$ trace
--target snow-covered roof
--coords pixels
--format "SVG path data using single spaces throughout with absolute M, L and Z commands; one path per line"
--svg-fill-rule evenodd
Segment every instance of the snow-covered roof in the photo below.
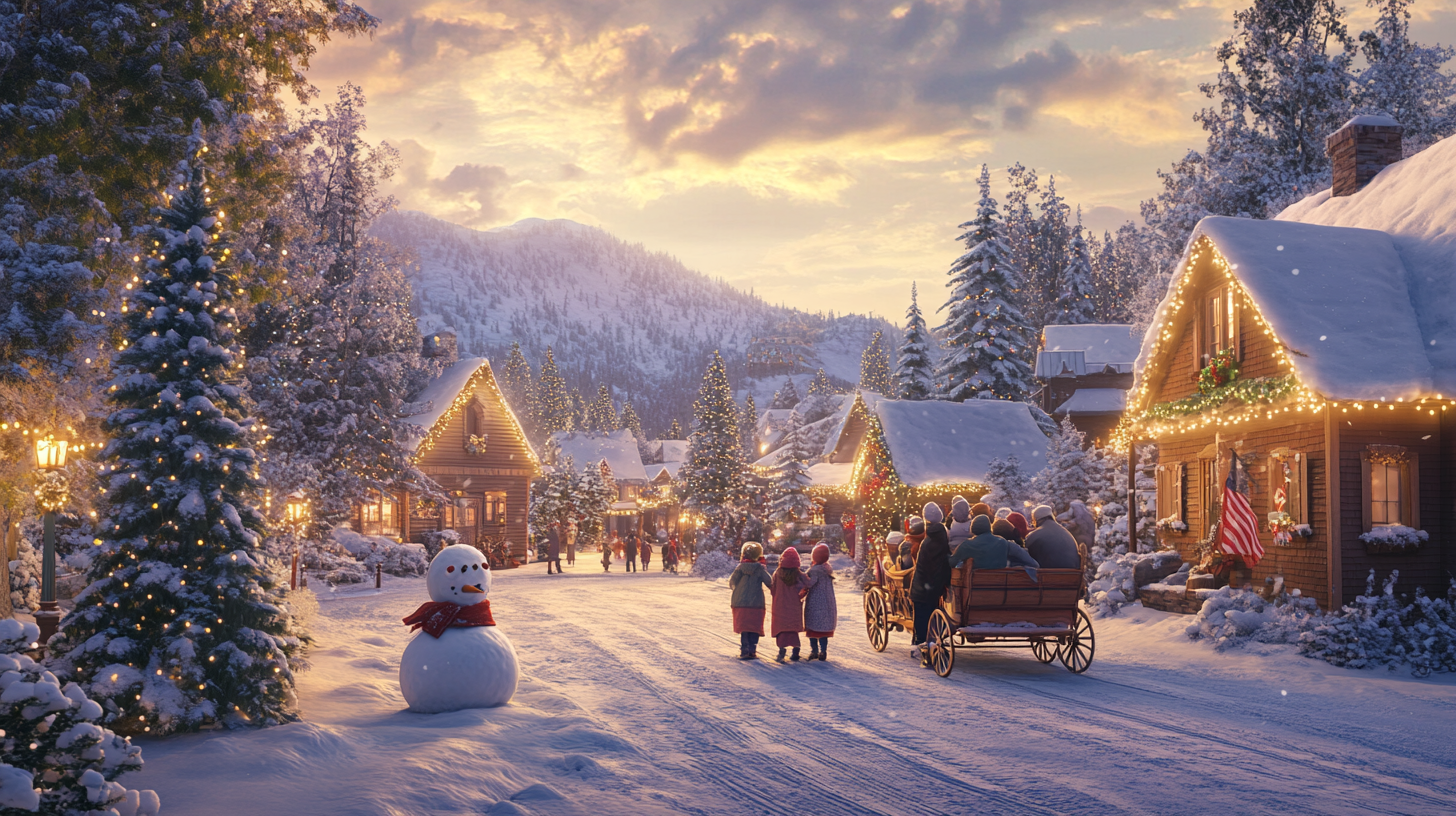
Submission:
M 1052 412 L 1057 415 L 1074 413 L 1081 414 L 1121 414 L 1125 407 L 1127 392 L 1121 389 L 1109 388 L 1084 388 L 1077 390 L 1063 403 Z
M 943 484 L 983 483 L 990 460 L 1016 455 L 1024 468 L 1034 472 L 1041 469 L 1047 460 L 1049 441 L 1036 422 L 1026 404 L 1000 400 L 969 400 L 965 402 L 880 400 L 873 409 L 878 418 L 897 473 L 902 481 L 911 486 Z
M 811 466 L 808 471 L 811 486 L 818 487 L 841 487 L 849 484 L 853 467 L 853 463 L 820 463 Z
M 1189 256 L 1201 238 L 1207 237 L 1227 262 L 1277 336 L 1292 352 L 1293 366 L 1302 383 L 1327 397 L 1343 399 L 1394 399 L 1432 392 L 1432 372 L 1414 310 L 1405 267 L 1389 235 L 1375 230 L 1330 227 L 1276 220 L 1270 221 L 1213 216 L 1199 222 L 1157 313 L 1170 316 L 1176 309 L 1175 298 L 1180 277 L 1189 273 Z M 1137 370 L 1142 371 L 1152 354 L 1158 329 L 1156 322 L 1144 339 Z
M 667 463 L 657 463 L 645 465 L 644 468 L 649 480 L 655 482 L 665 473 L 668 479 L 675 479 L 683 462 L 669 462 Z
M 1456 231 L 1451 228 L 1456 222 L 1456 139 L 1446 138 L 1411 157 L 1385 168 L 1361 190 L 1350 196 L 1332 197 L 1327 189 L 1294 204 L 1277 216 L 1278 221 L 1380 230 L 1388 235 L 1405 268 L 1404 280 L 1425 357 L 1430 362 L 1433 391 L 1449 394 L 1456 391 Z M 1337 267 L 1346 285 L 1354 291 L 1378 285 L 1360 264 L 1344 261 Z M 1392 360 L 1371 350 L 1360 349 L 1358 366 L 1379 380 L 1391 379 L 1383 370 Z M 1361 326 L 1381 326 L 1383 335 L 1388 315 L 1361 316 Z M 1402 395 L 1392 387 L 1387 393 L 1390 398 Z M 1296 363 L 1303 371 L 1303 358 Z
M 1076 325 L 1047 325 L 1042 332 L 1043 345 L 1037 356 L 1036 376 L 1043 378 L 1058 376 L 1066 369 L 1076 376 L 1100 372 L 1109 366 L 1119 373 L 1131 373 L 1133 363 L 1138 356 L 1140 338 L 1131 324 L 1080 324 Z
M 493 383 L 493 373 L 487 358 L 471 357 L 461 359 L 452 364 L 414 396 L 411 402 L 426 407 L 423 412 L 402 419 L 404 423 L 419 426 L 427 435 L 444 418 L 456 401 L 478 375 L 489 378 Z M 501 394 L 500 402 L 504 409 L 508 420 L 515 428 L 534 463 L 535 455 L 513 410 Z M 409 440 L 403 445 L 409 452 L 416 453 L 424 438 L 423 434 Z
M 663 463 L 681 463 L 687 459 L 688 442 L 684 440 L 658 440 L 656 444 L 660 445 L 660 458 Z
M 571 457 L 576 468 L 580 469 L 587 464 L 606 460 L 616 481 L 646 483 L 648 476 L 642 462 L 635 438 L 629 430 L 620 430 L 608 433 L 557 432 L 550 437 L 560 450 L 560 458 Z

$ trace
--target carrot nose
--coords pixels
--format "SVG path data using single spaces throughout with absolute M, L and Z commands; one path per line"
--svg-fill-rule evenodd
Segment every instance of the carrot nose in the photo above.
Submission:
M 474 585 L 465 585 L 462 587 L 462 591 L 468 593 L 475 593 L 484 594 L 484 590 Z

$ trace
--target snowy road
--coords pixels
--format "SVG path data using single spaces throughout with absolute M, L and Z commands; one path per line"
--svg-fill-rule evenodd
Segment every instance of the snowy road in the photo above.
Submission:
M 896 635 L 885 654 L 870 650 L 860 620 L 860 595 L 840 588 L 841 624 L 827 663 L 740 662 L 727 608 L 727 585 L 655 573 L 602 575 L 586 560 L 565 576 L 547 578 L 538 567 L 497 575 L 492 600 L 496 618 L 515 643 L 525 675 L 515 701 L 508 708 L 429 716 L 406 713 L 396 683 L 398 657 L 409 637 L 398 621 L 424 599 L 423 580 L 393 580 L 384 590 L 325 598 L 314 628 L 313 669 L 302 675 L 300 694 L 306 721 L 263 731 L 191 736 L 144 742 L 147 767 L 128 784 L 157 790 L 170 814 L 592 814 L 1147 814 L 1224 813 L 1451 814 L 1456 808 L 1456 681 L 1337 669 L 1269 646 L 1267 655 L 1214 653 L 1180 635 L 1188 619 L 1134 608 L 1112 621 L 1099 621 L 1096 662 L 1084 677 L 1017 651 L 962 653 L 944 681 L 910 660 L 906 635 Z

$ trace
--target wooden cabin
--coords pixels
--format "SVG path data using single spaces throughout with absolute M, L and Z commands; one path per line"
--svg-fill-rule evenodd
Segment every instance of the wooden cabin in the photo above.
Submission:
M 1212 541 L 1212 521 L 1234 450 L 1248 467 L 1250 503 L 1259 519 L 1265 556 L 1245 579 L 1258 589 L 1277 578 L 1330 609 L 1363 594 L 1371 569 L 1380 581 L 1399 570 L 1398 590 L 1443 593 L 1451 576 L 1456 430 L 1453 426 L 1456 386 L 1456 238 L 1447 228 L 1456 221 L 1456 140 L 1448 139 L 1400 162 L 1399 125 L 1381 117 L 1358 117 L 1330 139 L 1337 188 L 1311 196 L 1270 221 L 1213 217 L 1200 221 L 1144 340 L 1125 425 L 1132 439 L 1158 441 L 1158 535 L 1190 561 L 1199 561 L 1199 543 Z M 1282 490 L 1286 516 L 1270 519 Z M 1357 169 L 1353 146 L 1368 141 Z
M 1041 349 L 1037 353 L 1035 375 L 1041 386 L 1037 401 L 1043 411 L 1056 418 L 1068 417 L 1092 444 L 1104 445 L 1124 413 L 1126 391 L 1132 386 L 1134 365 L 1141 340 L 1130 324 L 1076 324 L 1044 326 Z
M 561 432 L 551 435 L 552 444 L 557 449 L 556 462 L 560 463 L 570 459 L 573 468 L 579 471 L 588 464 L 606 462 L 610 469 L 619 494 L 609 510 L 607 532 L 625 536 L 630 531 L 642 531 L 651 526 L 644 514 L 645 505 L 655 505 L 654 490 L 643 462 L 637 441 L 631 431 L 624 429 L 607 433 L 593 432 Z
M 462 543 L 483 548 L 504 543 L 517 563 L 525 563 L 528 540 L 527 528 L 530 482 L 539 472 L 539 463 L 517 419 L 499 389 L 487 359 L 467 358 L 454 363 L 411 400 L 429 406 L 424 412 L 405 420 L 422 428 L 425 435 L 412 443 L 415 464 L 454 499 L 448 504 L 421 503 L 405 492 L 378 495 L 374 501 L 359 506 L 354 524 L 359 532 L 419 542 L 426 531 L 452 529 L 459 533 Z

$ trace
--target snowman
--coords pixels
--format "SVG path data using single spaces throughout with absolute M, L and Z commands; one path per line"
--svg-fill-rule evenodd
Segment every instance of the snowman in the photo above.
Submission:
M 509 702 L 517 687 L 519 672 L 516 654 L 509 639 L 495 626 L 488 599 L 491 583 L 491 571 L 481 552 L 467 545 L 453 545 L 443 548 L 431 562 L 426 581 L 431 600 L 403 621 L 420 632 L 407 646 L 402 656 L 399 676 L 401 691 L 411 711 L 430 713 L 499 706 Z

